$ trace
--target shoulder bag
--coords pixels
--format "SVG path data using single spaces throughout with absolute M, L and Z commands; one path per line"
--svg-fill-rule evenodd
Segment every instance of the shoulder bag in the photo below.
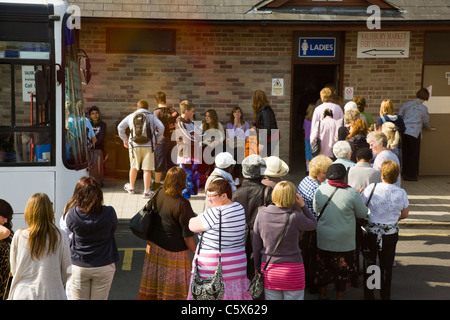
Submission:
M 203 238 L 203 232 L 198 246 L 197 255 L 191 285 L 191 293 L 194 300 L 221 300 L 224 295 L 224 287 L 222 270 L 221 257 L 221 225 L 222 215 L 219 209 L 219 259 L 217 267 L 215 272 L 213 276 L 207 279 L 201 278 L 198 272 L 198 257 L 200 250 Z
M 317 219 L 318 222 L 321 217 L 326 208 L 330 202 L 332 198 L 338 189 L 337 186 L 331 195 L 328 199 L 324 206 L 321 210 Z
M 318 121 L 317 137 L 312 141 L 311 142 L 311 147 L 312 155 L 315 156 L 319 155 L 321 146 L 320 133 L 320 124 L 321 120 Z
M 156 205 L 156 197 L 158 193 L 162 188 L 160 187 L 153 193 L 145 206 L 134 216 L 130 219 L 129 227 L 134 234 L 140 238 L 144 240 L 149 240 L 149 232 L 152 225 L 153 218 L 158 215 L 158 211 Z
M 279 237 L 275 247 L 274 252 L 269 258 L 265 265 L 263 270 L 262 271 L 257 273 L 253 278 L 249 287 L 249 291 L 251 295 L 254 299 L 258 299 L 261 295 L 264 289 L 264 272 L 269 264 L 272 257 L 277 251 L 278 247 L 282 240 L 287 230 L 287 228 L 289 223 L 289 219 L 291 212 L 288 212 L 285 225 L 283 230 Z
M 363 236 L 367 234 L 367 232 L 365 228 L 367 224 L 368 220 L 366 219 L 357 219 L 357 225 L 362 229 L 363 235 Z M 378 183 L 375 183 L 373 188 L 367 201 L 365 205 L 368 207 L 369 205 L 369 203 L 372 197 L 377 184 Z

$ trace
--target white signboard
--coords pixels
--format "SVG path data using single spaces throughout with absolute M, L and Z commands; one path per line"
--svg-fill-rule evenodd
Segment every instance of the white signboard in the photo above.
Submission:
M 410 35 L 410 31 L 395 31 L 379 32 L 376 31 L 372 32 L 358 32 L 357 53 L 357 58 L 409 58 Z
M 284 79 L 282 78 L 273 78 L 272 81 L 272 95 L 275 96 L 281 96 L 283 95 L 284 87 Z
M 31 102 L 31 93 L 35 92 L 35 85 L 34 70 L 34 66 L 22 66 L 22 94 L 23 102 Z
M 345 87 L 344 90 L 344 98 L 345 100 L 349 100 L 353 99 L 354 93 L 354 88 L 352 87 Z

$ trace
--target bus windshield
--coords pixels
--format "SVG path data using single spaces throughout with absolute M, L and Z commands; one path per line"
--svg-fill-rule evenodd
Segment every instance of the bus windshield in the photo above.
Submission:
M 62 157 L 64 165 L 70 169 L 78 169 L 86 167 L 88 154 L 87 149 L 87 139 L 78 56 L 74 35 L 74 31 L 66 28 L 61 51 L 63 52 L 63 67 L 54 63 L 53 43 L 43 42 L 21 41 L 0 41 L 0 166 L 54 166 L 56 162 L 56 156 Z M 55 147 L 56 141 L 55 134 L 61 134 L 63 138 L 62 151 L 58 156 L 55 151 L 61 149 Z M 55 87 L 64 85 L 64 95 L 61 100 L 57 99 Z M 62 108 L 64 119 L 56 119 L 55 108 Z M 57 71 L 65 76 L 61 79 L 56 79 Z M 58 127 L 63 128 L 61 132 L 55 132 Z M 63 126 L 55 125 L 62 120 Z

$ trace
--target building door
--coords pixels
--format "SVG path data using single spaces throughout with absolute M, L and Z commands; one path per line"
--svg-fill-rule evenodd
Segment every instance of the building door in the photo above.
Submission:
M 430 115 L 431 131 L 423 131 L 421 145 L 419 175 L 450 175 L 450 168 L 447 164 L 450 157 L 450 140 L 447 138 L 450 137 L 450 112 L 449 108 L 450 104 L 450 64 L 440 64 L 438 65 L 425 65 L 423 75 L 423 85 L 428 88 L 431 94 L 429 100 L 424 103 L 427 107 Z
M 303 127 L 304 118 L 309 104 L 315 104 L 320 98 L 320 91 L 328 84 L 332 83 L 339 89 L 339 65 L 333 64 L 294 64 L 293 81 L 292 122 L 290 156 L 290 172 L 301 173 L 306 173 L 305 154 L 305 137 Z

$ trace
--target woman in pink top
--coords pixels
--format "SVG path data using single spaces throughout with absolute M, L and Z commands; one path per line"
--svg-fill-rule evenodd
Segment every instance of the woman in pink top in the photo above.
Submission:
M 297 194 L 294 184 L 288 181 L 280 181 L 275 187 L 272 194 L 272 202 L 275 204 L 260 208 L 254 224 L 253 249 L 255 272 L 264 272 L 264 292 L 266 300 L 304 300 L 305 276 L 303 261 L 299 244 L 299 237 L 302 232 L 315 230 L 317 225 L 315 217 L 305 205 L 301 196 Z M 288 222 L 285 234 L 276 250 L 275 249 L 277 242 L 285 227 L 287 220 Z M 294 210 L 295 203 L 301 207 L 302 212 Z M 271 256 L 270 262 L 264 270 L 265 265 Z

